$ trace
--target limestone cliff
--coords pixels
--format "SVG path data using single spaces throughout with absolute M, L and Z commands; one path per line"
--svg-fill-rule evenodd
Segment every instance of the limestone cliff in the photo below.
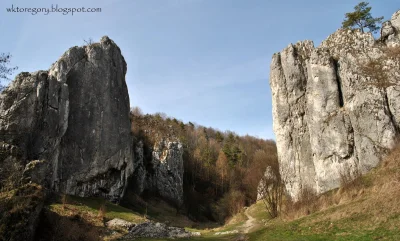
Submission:
M 0 94 L 0 135 L 4 143 L 17 146 L 23 152 L 21 156 L 25 163 L 33 161 L 41 165 L 30 165 L 29 172 L 34 173 L 32 167 L 40 167 L 42 173 L 45 165 L 46 175 L 44 182 L 54 189 L 63 193 L 84 196 L 98 195 L 117 201 L 124 193 L 128 177 L 133 174 L 134 169 L 131 139 L 129 112 L 129 98 L 125 78 L 127 67 L 124 59 L 118 46 L 107 37 L 103 37 L 100 42 L 81 47 L 74 47 L 70 49 L 55 63 L 51 66 L 50 70 L 19 74 L 9 87 Z
M 153 150 L 152 161 L 152 166 L 155 171 L 153 175 L 150 175 L 150 179 L 148 183 L 150 189 L 156 190 L 161 196 L 165 198 L 173 201 L 180 205 L 183 203 L 183 161 L 182 157 L 183 153 L 183 147 L 181 143 L 177 141 L 172 141 L 162 140 L 156 144 Z
M 163 138 L 156 142 L 151 152 L 151 157 L 147 161 L 143 154 L 143 146 L 142 142 L 138 142 L 135 152 L 136 159 L 135 164 L 137 165 L 133 179 L 132 187 L 136 193 L 140 195 L 145 191 L 156 194 L 178 206 L 183 205 L 183 176 L 184 172 L 183 163 L 183 145 L 178 141 L 174 141 Z
M 383 88 L 373 84 L 374 79 L 360 71 L 360 63 L 378 59 L 382 54 L 383 45 L 394 46 L 400 43 L 400 11 L 397 11 L 390 20 L 383 25 L 381 38 L 376 42 L 370 33 L 341 29 L 330 36 L 316 49 L 312 41 L 305 41 L 290 45 L 281 52 L 273 55 L 270 73 L 270 85 L 272 90 L 273 122 L 282 176 L 287 180 L 287 190 L 295 198 L 303 188 L 311 188 L 320 193 L 338 187 L 342 175 L 355 176 L 359 173 L 364 173 L 377 165 L 381 157 L 388 149 L 392 148 L 399 133 L 400 117 L 400 85 L 392 84 Z M 399 62 L 389 60 L 384 69 L 393 72 L 390 78 L 398 76 Z M 396 78 L 390 79 L 390 83 L 396 83 Z

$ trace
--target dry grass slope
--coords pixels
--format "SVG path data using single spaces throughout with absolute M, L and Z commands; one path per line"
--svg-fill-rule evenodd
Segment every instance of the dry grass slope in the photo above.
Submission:
M 250 234 L 250 240 L 400 240 L 400 145 L 385 158 L 381 162 L 379 166 L 364 176 L 359 176 L 356 180 L 343 183 L 342 187 L 324 194 L 318 197 L 315 197 L 308 202 L 289 211 L 281 218 L 276 220 L 272 220 L 267 223 L 266 227 Z

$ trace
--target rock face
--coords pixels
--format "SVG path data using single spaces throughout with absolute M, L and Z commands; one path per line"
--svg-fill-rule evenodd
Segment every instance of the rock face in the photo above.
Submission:
M 358 63 L 368 60 L 377 59 L 382 55 L 382 50 L 371 34 L 341 29 L 330 36 L 316 49 L 312 41 L 305 41 L 290 45 L 281 52 L 273 55 L 270 74 L 270 85 L 272 90 L 274 131 L 276 136 L 278 154 L 282 176 L 286 179 L 287 189 L 292 196 L 296 198 L 303 188 L 311 188 L 320 193 L 330 190 L 339 186 L 342 175 L 355 177 L 359 173 L 364 173 L 377 165 L 383 153 L 393 147 L 396 138 L 399 133 L 400 117 L 400 86 L 394 85 L 384 88 L 371 84 L 374 80 L 362 74 Z M 400 24 L 400 10 L 393 15 L 392 21 L 385 23 L 381 40 L 392 46 L 399 43 Z M 398 63 L 391 62 L 392 69 L 398 70 Z
M 184 171 L 182 154 L 183 156 L 183 145 L 178 141 L 173 141 L 166 139 L 161 139 L 160 141 L 156 142 L 152 150 L 151 156 L 151 160 L 145 160 L 143 153 L 143 145 L 140 141 L 135 152 L 137 168 L 136 166 L 134 178 L 135 182 L 134 187 L 139 195 L 146 190 L 150 192 L 155 193 L 179 206 L 183 204 L 183 177 Z
M 82 196 L 88 196 L 97 195 L 106 197 L 112 200 L 118 199 L 123 195 L 127 180 L 134 170 L 129 117 L 129 98 L 125 78 L 127 67 L 124 59 L 118 46 L 107 37 L 103 37 L 100 42 L 82 47 L 72 47 L 55 63 L 51 66 L 50 70 L 19 74 L 11 85 L 0 94 L 0 135 L 3 142 L 17 146 L 24 151 L 22 158 L 28 162 L 36 160 L 46 160 L 48 170 L 46 183 L 54 189 L 64 193 Z

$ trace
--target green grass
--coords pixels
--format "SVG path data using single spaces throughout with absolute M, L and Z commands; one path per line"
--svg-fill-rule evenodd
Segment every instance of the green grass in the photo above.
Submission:
M 240 227 L 241 226 L 246 222 L 247 218 L 243 211 L 242 211 L 231 218 L 226 224 L 226 225 L 220 227 L 212 230 L 212 231 L 217 232 L 223 232 L 235 230 L 239 229 Z
M 347 240 L 361 241 L 374 240 L 400 240 L 400 235 L 398 230 L 390 230 L 383 227 L 379 227 L 371 230 L 351 228 L 350 230 L 337 223 L 332 224 L 326 223 L 320 223 L 316 225 L 307 227 L 300 226 L 298 221 L 298 222 L 274 224 L 264 229 L 249 234 L 250 241 L 272 240 L 270 241 L 279 240 L 297 241 L 304 240 L 310 241 L 317 240 L 338 240 L 342 241 Z
M 145 221 L 145 219 L 142 215 L 131 210 L 112 203 L 107 201 L 105 201 L 101 198 L 93 198 L 95 197 L 87 198 L 83 198 L 75 196 L 67 196 L 67 205 L 66 203 L 67 210 L 73 210 L 79 213 L 85 213 L 89 214 L 93 216 L 97 216 L 99 212 L 100 207 L 104 204 L 106 208 L 105 216 L 106 220 L 110 220 L 115 218 L 119 218 L 130 222 L 137 223 L 141 223 Z M 54 203 L 49 206 L 51 210 L 63 215 L 64 211 L 62 203 Z
M 249 211 L 248 211 L 250 215 L 259 221 L 266 220 L 270 219 L 270 217 L 267 211 L 266 210 L 265 206 L 263 202 L 264 201 L 258 201 L 258 202 L 249 207 Z
M 266 227 L 249 234 L 249 241 L 260 241 L 269 240 L 273 241 L 277 240 L 298 241 L 305 240 L 309 241 L 326 240 L 336 240 L 340 241 L 349 240 L 359 241 L 378 240 L 400 240 L 400 233 L 398 230 L 399 219 L 400 215 L 398 213 L 392 214 L 388 220 L 377 224 L 373 222 L 374 216 L 366 212 L 359 213 L 359 212 L 352 213 L 346 217 L 331 221 L 322 218 L 346 208 L 352 208 L 358 202 L 333 207 L 328 209 L 290 222 L 286 222 L 281 220 L 270 220 Z
M 279 241 L 283 240 L 294 241 L 308 240 L 312 241 L 321 240 L 336 240 L 340 241 L 349 240 L 361 241 L 376 240 L 400 240 L 400 232 L 398 231 L 400 220 L 400 212 L 395 212 L 385 215 L 386 219 L 375 222 L 376 216 L 368 210 L 356 210 L 366 202 L 370 201 L 365 196 L 358 199 L 338 205 L 332 206 L 322 211 L 316 212 L 293 221 L 285 221 L 278 219 L 270 220 L 268 214 L 265 209 L 263 202 L 259 202 L 249 207 L 248 213 L 256 219 L 256 227 L 252 233 L 246 234 L 248 241 Z M 180 214 L 177 214 L 175 209 L 166 205 L 165 202 L 151 205 L 147 214 L 154 215 L 149 218 L 155 221 L 170 220 L 172 226 L 176 226 L 174 222 L 185 226 L 187 231 L 200 232 L 203 236 L 186 239 L 175 239 L 179 240 L 206 241 L 223 240 L 234 240 L 245 234 L 237 234 L 221 236 L 215 236 L 215 232 L 220 232 L 236 230 L 241 230 L 241 226 L 246 222 L 247 218 L 243 211 L 229 220 L 226 225 L 220 227 L 206 228 L 207 225 L 192 227 L 195 223 L 188 220 Z M 101 205 L 105 204 L 106 208 L 106 219 L 120 218 L 135 223 L 139 223 L 144 221 L 143 214 L 138 213 L 126 208 L 107 202 L 100 198 L 84 198 L 68 196 L 67 201 L 67 210 L 73 210 L 79 213 L 88 213 L 95 217 L 97 216 Z M 51 209 L 55 210 L 60 213 L 63 213 L 62 203 L 50 204 Z M 134 240 L 143 241 L 160 241 L 169 239 L 140 238 Z M 266 226 L 263 225 L 267 219 Z

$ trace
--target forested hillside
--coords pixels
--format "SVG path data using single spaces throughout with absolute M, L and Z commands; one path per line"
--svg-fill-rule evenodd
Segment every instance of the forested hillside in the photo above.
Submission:
M 211 220 L 222 222 L 227 218 L 238 212 L 242 208 L 255 202 L 257 197 L 257 188 L 260 180 L 265 171 L 266 166 L 277 162 L 277 158 L 275 142 L 271 140 L 265 140 L 247 135 L 241 136 L 229 131 L 224 132 L 191 123 L 186 123 L 161 113 L 143 115 L 139 107 L 134 107 L 131 112 L 132 131 L 134 136 L 134 146 L 143 141 L 145 161 L 149 162 L 153 146 L 158 139 L 167 137 L 173 140 L 178 140 L 183 144 L 184 152 L 183 156 L 184 166 L 184 206 L 181 210 L 187 213 L 190 218 L 200 221 Z

